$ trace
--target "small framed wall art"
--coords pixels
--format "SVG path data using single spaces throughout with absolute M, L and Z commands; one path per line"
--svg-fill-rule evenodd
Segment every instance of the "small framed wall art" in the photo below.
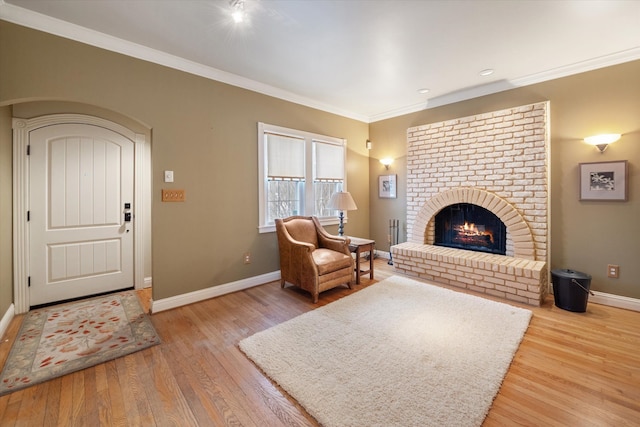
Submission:
M 579 163 L 580 175 L 580 201 L 627 201 L 627 160 L 622 161 L 583 163 Z
M 379 198 L 397 198 L 397 177 L 396 173 L 391 175 L 383 175 L 379 176 Z

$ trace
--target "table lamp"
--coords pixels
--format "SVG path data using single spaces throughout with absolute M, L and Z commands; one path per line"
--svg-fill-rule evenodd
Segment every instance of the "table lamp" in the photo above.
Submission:
M 343 236 L 344 227 L 343 223 L 344 215 L 344 211 L 351 210 L 357 210 L 357 207 L 352 197 L 349 192 L 337 192 L 332 195 L 330 200 L 326 208 L 339 210 L 339 236 Z

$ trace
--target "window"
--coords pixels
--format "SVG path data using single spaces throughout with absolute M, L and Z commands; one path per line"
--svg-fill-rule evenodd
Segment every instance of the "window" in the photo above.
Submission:
M 331 196 L 335 191 L 346 191 L 346 174 L 345 170 L 346 148 L 346 140 L 260 123 L 258 127 L 259 171 L 259 204 L 260 232 L 275 231 L 275 219 L 296 215 L 315 215 L 325 224 L 336 222 L 337 211 L 325 208 Z

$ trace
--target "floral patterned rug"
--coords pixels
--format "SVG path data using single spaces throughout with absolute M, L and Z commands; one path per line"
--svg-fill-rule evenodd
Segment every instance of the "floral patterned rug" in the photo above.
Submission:
M 36 384 L 80 370 L 159 344 L 160 340 L 148 316 L 144 314 L 134 291 L 127 291 L 105 296 L 33 310 L 26 314 L 19 332 L 9 354 L 0 376 L 0 396 Z

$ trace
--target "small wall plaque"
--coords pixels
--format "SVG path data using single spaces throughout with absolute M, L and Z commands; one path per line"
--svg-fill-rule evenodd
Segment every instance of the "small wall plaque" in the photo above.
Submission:
M 397 198 L 397 174 L 391 175 L 383 175 L 379 176 L 379 198 Z
M 627 201 L 627 160 L 622 161 L 579 163 L 580 175 L 580 201 Z
M 162 189 L 162 202 L 185 202 L 185 190 L 179 189 Z

